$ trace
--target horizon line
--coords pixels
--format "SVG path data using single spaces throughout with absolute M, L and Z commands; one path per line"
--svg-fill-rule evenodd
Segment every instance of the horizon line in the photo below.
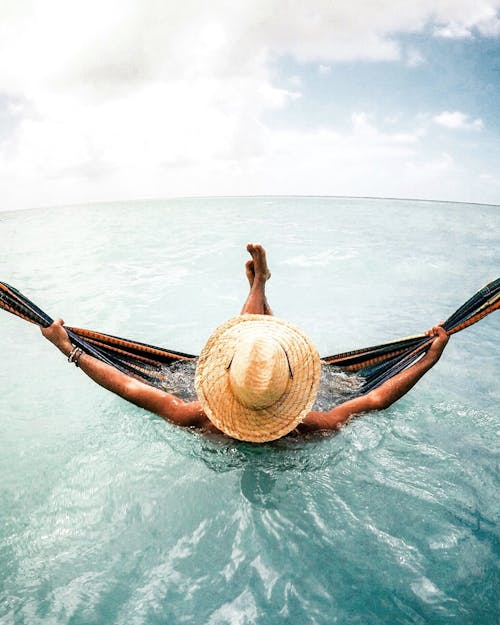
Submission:
M 455 200 L 420 198 L 381 196 L 332 195 L 278 194 L 257 194 L 253 195 L 179 195 L 160 197 L 150 197 L 138 198 L 127 200 L 120 199 L 110 200 L 93 200 L 89 202 L 73 202 L 69 204 L 61 204 L 34 206 L 22 208 L 0 208 L 0 213 L 32 211 L 48 209 L 73 208 L 103 204 L 155 202 L 177 200 L 202 199 L 242 199 L 265 198 L 295 198 L 354 199 L 402 201 L 417 202 L 455 204 L 462 204 L 478 206 L 486 206 L 500 208 L 500 204 L 474 201 Z

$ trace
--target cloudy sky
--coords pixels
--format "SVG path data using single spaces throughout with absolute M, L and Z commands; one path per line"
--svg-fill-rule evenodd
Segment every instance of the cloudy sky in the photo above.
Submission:
M 214 0 L 0 0 L 0 210 L 95 201 L 183 196 L 276 194 L 382 196 L 456 200 L 500 204 L 500 0 L 242 0 L 238 2 Z

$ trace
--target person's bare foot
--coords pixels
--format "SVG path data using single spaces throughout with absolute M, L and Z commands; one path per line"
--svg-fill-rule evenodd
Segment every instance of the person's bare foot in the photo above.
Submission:
M 248 280 L 251 289 L 252 285 L 253 287 L 254 277 L 255 279 L 254 261 L 252 260 L 248 260 L 245 264 L 245 268 L 246 276 Z
M 271 277 L 271 273 L 268 268 L 266 258 L 266 254 L 264 249 L 262 245 L 249 243 L 247 246 L 247 251 L 252 255 L 253 263 L 254 277 L 266 281 Z

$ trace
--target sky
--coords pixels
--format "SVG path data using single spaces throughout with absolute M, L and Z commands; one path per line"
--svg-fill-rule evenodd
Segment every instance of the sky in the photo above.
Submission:
M 397 197 L 500 204 L 500 0 L 242 0 L 235 2 L 216 0 L 0 0 L 0 210 L 96 202 L 184 196 L 315 195 Z

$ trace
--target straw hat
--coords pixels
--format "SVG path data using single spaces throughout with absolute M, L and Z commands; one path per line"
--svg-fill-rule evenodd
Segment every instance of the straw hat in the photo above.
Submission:
M 278 439 L 292 430 L 303 420 L 315 401 L 321 373 L 320 358 L 315 346 L 298 328 L 273 316 L 245 314 L 228 321 L 214 331 L 202 351 L 198 361 L 195 380 L 196 392 L 205 412 L 215 426 L 230 436 L 244 441 L 263 442 Z

